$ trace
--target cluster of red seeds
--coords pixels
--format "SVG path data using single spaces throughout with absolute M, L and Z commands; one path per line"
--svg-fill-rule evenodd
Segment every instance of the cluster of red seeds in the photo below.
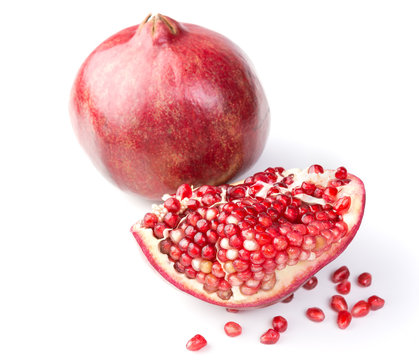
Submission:
M 375 295 L 369 297 L 367 301 L 361 300 L 355 303 L 352 307 L 350 312 L 346 299 L 342 296 L 348 294 L 351 289 L 351 284 L 349 280 L 350 272 L 347 266 L 342 266 L 333 273 L 331 278 L 332 282 L 337 283 L 336 287 L 336 291 L 342 295 L 333 295 L 330 301 L 330 307 L 338 313 L 337 318 L 337 324 L 340 329 L 346 329 L 350 324 L 353 317 L 362 317 L 367 315 L 370 310 L 377 310 L 383 307 L 385 302 L 383 299 Z M 311 321 L 322 322 L 325 318 L 324 312 L 319 308 L 312 307 L 312 308 L 307 309 L 306 314 Z M 367 287 L 371 285 L 372 277 L 370 273 L 364 272 L 358 276 L 357 281 L 360 286 Z
M 385 303 L 385 300 L 375 295 L 371 296 L 366 300 L 361 300 L 354 304 L 350 311 L 345 298 L 341 295 L 333 295 L 330 300 L 330 308 L 337 312 L 337 324 L 340 329 L 346 329 L 350 324 L 353 317 L 365 317 L 371 310 L 375 311 L 383 307 Z M 287 320 L 281 316 L 275 316 L 272 320 L 272 327 L 260 336 L 260 342 L 263 344 L 274 344 L 278 342 L 281 333 L 287 330 L 288 326 Z M 342 266 L 333 273 L 331 279 L 335 283 L 341 284 L 347 282 L 350 274 L 349 270 L 346 266 Z M 306 310 L 306 316 L 311 320 L 315 322 L 321 322 L 326 318 L 323 310 L 317 307 L 312 307 Z M 198 350 L 205 346 L 207 343 L 204 337 L 198 334 L 191 339 L 187 344 L 187 349 L 193 351 Z M 224 327 L 226 334 L 231 337 L 239 336 L 242 332 L 242 328 L 237 322 L 227 322 Z M 357 279 L 358 284 L 363 287 L 369 287 L 372 281 L 371 274 L 365 272 L 359 275 Z M 310 290 L 317 286 L 318 280 L 314 276 L 303 285 L 305 289 Z M 290 302 L 293 298 L 293 293 L 281 302 L 285 303 Z M 226 310 L 230 312 L 237 312 L 237 310 L 231 309 Z
M 163 205 L 154 212 L 146 214 L 143 220 L 144 227 L 153 229 L 154 236 L 161 240 L 159 244 L 160 252 L 167 255 L 176 271 L 203 284 L 203 289 L 210 293 L 216 292 L 219 298 L 227 301 L 232 295 L 232 286 L 238 286 L 243 295 L 252 295 L 260 291 L 269 291 L 276 285 L 275 270 L 280 270 L 287 266 L 295 265 L 300 261 L 313 259 L 330 248 L 332 244 L 344 236 L 348 230 L 347 224 L 342 220 L 342 215 L 350 208 L 351 200 L 348 196 L 337 198 L 339 187 L 348 183 L 346 168 L 340 167 L 335 173 L 335 178 L 330 180 L 326 188 L 310 182 L 302 182 L 301 186 L 286 189 L 294 183 L 293 174 L 283 177 L 284 168 L 269 168 L 246 179 L 243 184 L 235 186 L 226 185 L 218 186 L 204 185 L 194 190 L 187 184 L 181 185 L 175 194 L 166 199 Z M 326 205 L 305 202 L 294 196 L 301 193 L 326 200 Z M 319 165 L 314 165 L 309 168 L 308 173 L 323 173 L 323 168 Z M 265 187 L 267 191 L 260 198 L 261 192 Z

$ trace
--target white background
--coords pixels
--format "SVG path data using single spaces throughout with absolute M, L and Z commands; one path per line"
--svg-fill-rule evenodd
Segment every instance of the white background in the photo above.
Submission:
M 402 356 L 416 350 L 417 338 L 419 281 L 418 194 L 418 147 L 419 49 L 419 7 L 416 1 L 191 1 L 39 1 L 4 2 L 0 12 L 0 153 L 1 157 L 0 294 L 0 358 L 6 360 L 19 359 L 78 359 L 207 358 L 251 358 L 258 357 L 328 359 L 375 356 Z M 68 114 L 68 100 L 72 82 L 81 63 L 98 44 L 117 31 L 140 22 L 150 12 L 159 12 L 180 21 L 198 24 L 222 33 L 238 44 L 252 59 L 270 102 L 272 121 L 270 136 L 263 155 L 249 173 L 271 166 L 304 167 L 317 162 L 328 168 L 343 165 L 364 180 L 367 192 L 367 206 L 362 227 L 347 251 L 318 274 L 320 284 L 314 291 L 298 290 L 293 302 L 259 310 L 232 314 L 182 293 L 161 279 L 147 263 L 129 230 L 131 225 L 143 215 L 151 204 L 137 200 L 108 183 L 93 167 L 74 136 Z M 367 270 L 373 274 L 373 285 L 365 290 L 354 285 L 348 299 L 350 303 L 376 293 L 386 299 L 385 308 L 353 322 L 346 331 L 339 330 L 327 303 L 334 290 L 328 278 L 332 270 L 343 264 L 348 265 L 354 275 Z M 269 326 L 270 319 L 280 313 L 289 320 L 289 329 L 273 347 L 259 344 L 259 337 Z M 185 350 L 186 341 L 199 331 L 210 344 L 196 355 Z M 319 324 L 306 320 L 304 310 L 310 306 L 322 306 L 326 313 L 326 320 Z M 243 336 L 231 340 L 223 332 L 223 324 L 230 319 L 243 325 Z

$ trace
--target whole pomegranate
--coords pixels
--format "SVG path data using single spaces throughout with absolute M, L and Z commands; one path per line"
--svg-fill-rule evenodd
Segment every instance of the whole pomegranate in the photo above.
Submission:
M 148 198 L 158 198 L 165 193 L 172 193 L 182 182 L 198 186 L 204 184 L 214 185 L 223 183 L 251 166 L 261 154 L 267 137 L 269 126 L 269 108 L 263 90 L 244 53 L 233 43 L 222 35 L 195 25 L 179 23 L 167 16 L 157 15 L 147 17 L 142 24 L 127 28 L 110 37 L 93 51 L 80 68 L 71 93 L 70 111 L 73 125 L 80 142 L 98 168 L 112 179 L 120 188 L 134 192 Z

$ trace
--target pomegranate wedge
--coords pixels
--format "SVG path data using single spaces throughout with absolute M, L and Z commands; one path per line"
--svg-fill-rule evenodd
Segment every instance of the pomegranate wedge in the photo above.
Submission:
M 131 230 L 148 260 L 162 276 L 181 290 L 205 301 L 232 309 L 256 308 L 269 305 L 284 299 L 305 283 L 319 270 L 338 256 L 348 245 L 358 230 L 363 216 L 365 201 L 365 191 L 362 181 L 341 167 L 337 170 L 324 170 L 318 164 L 304 170 L 297 169 L 269 168 L 235 184 L 216 186 L 205 185 L 195 188 L 185 184 L 180 186 L 176 194 L 163 196 L 163 204 L 153 206 L 151 212 L 133 226 Z

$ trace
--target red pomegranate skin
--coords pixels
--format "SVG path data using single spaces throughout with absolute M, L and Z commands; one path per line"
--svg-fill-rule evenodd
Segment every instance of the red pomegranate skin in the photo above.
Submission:
M 157 15 L 140 24 L 123 30 L 112 36 L 97 47 L 84 62 L 76 77 L 71 94 L 70 111 L 73 126 L 80 142 L 97 167 L 121 188 L 151 199 L 159 198 L 165 193 L 172 193 L 182 182 L 195 185 L 224 183 L 249 168 L 261 154 L 268 134 L 270 117 L 268 104 L 262 88 L 244 53 L 233 43 L 224 36 L 196 25 L 179 23 L 169 17 Z

